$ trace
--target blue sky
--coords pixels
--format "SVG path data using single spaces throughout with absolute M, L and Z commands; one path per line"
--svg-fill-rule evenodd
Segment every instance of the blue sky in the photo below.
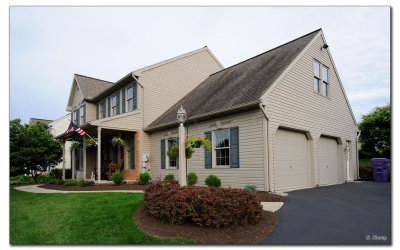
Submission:
M 28 123 L 30 117 L 48 119 L 57 119 L 66 114 L 67 103 L 74 73 L 85 75 L 109 81 L 116 81 L 131 71 L 202 47 L 207 45 L 226 68 L 317 29 L 322 28 L 357 121 L 374 107 L 384 105 L 390 102 L 390 9 L 386 7 L 11 7 L 10 14 L 10 119 L 21 118 L 24 123 Z

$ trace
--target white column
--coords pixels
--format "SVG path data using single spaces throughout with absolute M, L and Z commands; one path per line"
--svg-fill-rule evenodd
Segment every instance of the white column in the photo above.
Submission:
M 63 168 L 62 169 L 62 180 L 65 180 L 65 145 L 66 141 L 64 140 L 63 140 L 63 149 L 62 164 Z
M 86 164 L 86 136 L 84 136 L 83 139 L 83 179 L 86 180 L 86 171 L 87 173 Z
M 182 122 L 181 124 L 180 122 L 179 131 L 179 182 L 181 186 L 186 186 L 186 165 L 185 146 L 185 137 L 186 139 L 185 133 L 185 129 Z
M 97 129 L 97 139 L 98 143 L 97 148 L 97 169 L 98 181 L 102 180 L 101 179 L 101 129 L 99 126 Z
M 74 179 L 75 174 L 74 176 L 76 161 L 76 160 L 75 156 L 76 158 L 75 151 L 77 150 L 74 149 L 74 151 L 73 149 L 71 153 L 72 155 L 71 169 L 72 173 L 71 179 Z

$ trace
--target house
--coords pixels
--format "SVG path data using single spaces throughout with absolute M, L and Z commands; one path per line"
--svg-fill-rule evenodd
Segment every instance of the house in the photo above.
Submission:
M 38 122 L 42 122 L 43 123 L 48 124 L 54 121 L 52 120 L 41 119 L 35 118 L 30 118 L 29 125 L 34 125 Z
M 187 165 L 187 172 L 196 172 L 199 178 L 199 183 L 203 184 L 206 177 L 212 173 L 222 179 L 222 185 L 242 188 L 248 184 L 255 184 L 258 190 L 284 191 L 336 184 L 354 180 L 358 171 L 357 136 L 358 130 L 356 122 L 322 31 L 319 29 L 285 44 L 213 74 L 200 84 L 144 129 L 151 135 L 151 176 L 162 178 L 167 174 L 178 174 L 176 165 L 165 153 L 172 141 L 176 140 L 178 127 L 176 117 L 177 110 L 182 105 L 190 115 L 188 136 L 205 137 L 212 141 L 212 150 L 196 149 Z
M 342 183 L 356 179 L 358 170 L 357 137 L 358 131 L 356 122 L 322 31 L 320 29 L 225 69 L 206 47 L 201 49 L 131 73 L 115 83 L 105 83 L 96 79 L 75 75 L 67 109 L 73 113 L 73 118 L 85 131 L 99 140 L 99 146 L 92 151 L 82 149 L 83 163 L 75 170 L 85 172 L 84 176 L 89 177 L 88 171 L 97 171 L 99 180 L 107 180 L 107 162 L 118 162 L 127 180 L 136 180 L 140 171 L 148 171 L 153 179 L 163 179 L 165 175 L 171 173 L 178 177 L 177 159 L 170 159 L 167 154 L 169 147 L 177 141 L 178 131 L 177 110 L 182 105 L 188 114 L 188 136 L 205 137 L 213 142 L 211 151 L 196 148 L 191 159 L 187 159 L 187 172 L 195 172 L 199 178 L 199 184 L 203 185 L 205 178 L 212 173 L 222 179 L 222 185 L 241 188 L 248 184 L 256 185 L 257 189 L 278 192 Z M 113 148 L 109 140 L 116 136 L 124 138 L 127 142 L 123 149 Z M 69 133 L 64 139 L 81 140 L 79 135 Z
M 48 131 L 55 137 L 57 137 L 63 134 L 70 123 L 70 115 L 68 114 L 56 120 L 52 121 L 48 124 L 49 128 Z M 66 148 L 65 155 L 64 159 L 66 168 L 70 168 L 71 166 L 71 154 L 69 149 L 70 149 L 72 143 L 71 141 L 67 141 L 65 145 Z M 57 168 L 61 168 L 63 167 L 63 163 L 61 161 L 59 164 L 54 167 Z
M 67 111 L 71 112 L 71 120 L 86 132 L 88 136 L 83 137 L 74 132 L 56 137 L 68 141 L 73 141 L 82 143 L 82 149 L 76 148 L 72 150 L 72 176 L 78 179 L 82 178 L 89 179 L 94 175 L 99 182 L 109 180 L 112 172 L 108 167 L 110 163 L 116 163 L 127 181 L 136 181 L 141 171 L 145 169 L 150 169 L 149 155 L 150 151 L 150 135 L 143 130 L 171 106 L 212 74 L 224 68 L 207 47 L 199 49 L 131 72 L 114 83 L 76 74 L 74 75 L 67 107 Z M 112 138 L 122 138 L 127 143 L 122 147 L 113 147 Z M 97 138 L 97 147 L 88 147 L 86 138 Z

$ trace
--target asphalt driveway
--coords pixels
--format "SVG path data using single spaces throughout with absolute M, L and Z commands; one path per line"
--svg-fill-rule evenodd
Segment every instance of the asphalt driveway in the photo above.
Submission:
M 391 187 L 390 183 L 377 183 L 369 181 L 367 182 L 356 182 L 289 192 L 290 201 L 285 204 L 281 209 L 276 212 L 280 221 L 272 234 L 260 244 L 286 245 L 297 244 L 340 244 L 344 245 L 357 244 L 371 245 L 380 244 L 391 244 Z

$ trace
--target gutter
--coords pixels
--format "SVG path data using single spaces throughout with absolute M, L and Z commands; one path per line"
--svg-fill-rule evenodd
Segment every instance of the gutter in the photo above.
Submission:
M 361 134 L 361 131 L 359 131 L 357 132 L 356 147 L 356 154 L 357 152 L 356 158 L 357 174 L 357 180 L 361 179 L 360 178 L 359 173 L 359 153 L 358 148 L 359 138 Z
M 259 106 L 264 115 L 266 119 L 267 129 L 267 138 L 266 136 L 267 143 L 266 141 L 267 148 L 266 152 L 268 161 L 267 163 L 268 181 L 268 191 L 270 192 L 272 191 L 271 182 L 272 171 L 270 167 L 270 155 L 269 151 L 270 147 L 269 132 L 269 119 L 267 114 L 265 110 L 265 104 L 263 104 L 263 102 L 260 98 Z

